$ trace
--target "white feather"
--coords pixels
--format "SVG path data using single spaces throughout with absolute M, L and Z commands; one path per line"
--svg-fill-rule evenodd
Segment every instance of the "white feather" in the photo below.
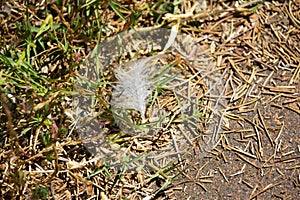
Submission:
M 140 112 L 143 121 L 145 121 L 145 116 L 146 108 L 149 97 L 151 93 L 151 81 L 149 80 L 150 68 L 151 68 L 149 63 L 153 58 L 158 56 L 153 56 L 146 58 L 142 59 L 132 62 L 126 64 L 130 68 L 127 71 L 120 67 L 115 70 L 115 75 L 119 82 L 118 84 L 114 86 L 114 90 L 112 94 L 112 100 L 111 105 L 119 107 L 126 109 L 134 109 Z
M 114 90 L 112 94 L 112 100 L 111 105 L 119 107 L 125 109 L 133 109 L 139 111 L 141 115 L 143 122 L 145 121 L 145 115 L 147 103 L 150 95 L 152 93 L 151 88 L 151 81 L 149 80 L 149 76 L 152 72 L 151 71 L 151 65 L 149 62 L 158 57 L 163 55 L 166 50 L 172 46 L 175 41 L 178 31 L 178 25 L 174 25 L 170 33 L 170 36 L 162 52 L 157 55 L 149 57 L 132 62 L 126 63 L 129 70 L 125 70 L 121 67 L 116 68 L 115 75 L 119 82 L 118 84 L 114 86 Z

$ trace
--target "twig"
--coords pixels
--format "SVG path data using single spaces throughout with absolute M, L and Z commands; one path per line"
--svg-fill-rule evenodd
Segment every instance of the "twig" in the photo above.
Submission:
M 257 197 L 257 196 L 270 189 L 274 187 L 276 187 L 276 186 L 281 184 L 281 182 L 279 182 L 274 184 L 272 183 L 268 185 L 264 188 L 252 196 L 252 194 L 249 199 L 253 199 Z
M 266 133 L 268 138 L 269 138 L 271 145 L 274 146 L 274 142 L 270 135 L 270 134 L 267 128 L 263 118 L 261 114 L 261 113 L 260 109 L 257 109 L 259 118 L 263 125 L 263 127 Z

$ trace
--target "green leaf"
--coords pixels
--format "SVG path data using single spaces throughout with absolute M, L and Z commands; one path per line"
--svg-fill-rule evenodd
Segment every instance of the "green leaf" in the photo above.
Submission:
M 32 127 L 28 127 L 23 130 L 21 132 L 20 136 L 22 136 L 32 129 Z
M 45 32 L 49 30 L 52 26 L 53 21 L 53 17 L 50 13 L 43 22 L 36 36 L 34 37 L 36 38 L 38 37 Z
M 122 20 L 126 21 L 126 18 L 124 16 L 119 10 L 120 6 L 121 8 L 125 8 L 123 6 L 118 3 L 114 1 L 109 1 L 109 5 L 113 10 Z

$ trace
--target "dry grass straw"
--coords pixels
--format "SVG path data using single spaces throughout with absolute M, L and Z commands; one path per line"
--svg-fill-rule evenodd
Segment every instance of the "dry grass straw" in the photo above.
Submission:
M 196 143 L 194 147 L 194 154 L 185 160 L 185 164 L 171 170 L 158 168 L 155 174 L 147 173 L 132 174 L 115 171 L 104 166 L 101 158 L 92 158 L 83 148 L 79 139 L 73 134 L 55 140 L 49 147 L 44 147 L 33 135 L 21 142 L 16 136 L 13 120 L 5 107 L 5 97 L 1 97 L 2 109 L 6 114 L 7 136 L 1 141 L 2 147 L 0 152 L 1 168 L 1 196 L 10 197 L 20 196 L 20 200 L 30 198 L 35 188 L 48 187 L 48 198 L 59 199 L 120 199 L 124 198 L 133 199 L 153 198 L 157 199 L 194 198 L 204 195 L 213 198 L 215 194 L 230 198 L 237 197 L 248 199 L 275 197 L 283 199 L 298 199 L 300 180 L 298 176 L 299 164 L 299 147 L 298 128 L 300 111 L 299 82 L 300 63 L 299 22 L 299 3 L 295 1 L 248 1 L 238 5 L 230 2 L 206 1 L 205 11 L 200 9 L 201 5 L 196 5 L 197 1 L 183 1 L 176 13 L 166 14 L 155 23 L 146 19 L 151 15 L 148 10 L 140 20 L 140 26 L 152 26 L 180 22 L 180 29 L 196 38 L 206 52 L 217 60 L 218 70 L 226 71 L 225 80 L 226 92 L 223 96 L 229 101 L 223 106 L 227 108 L 224 114 L 224 123 L 220 132 L 219 144 L 207 157 L 200 160 L 197 156 L 201 146 Z M 1 21 L 6 41 L 12 41 L 14 28 L 9 26 L 11 20 L 14 22 L 23 17 L 19 13 L 26 14 L 26 7 L 19 1 L 12 3 L 12 17 Z M 109 9 L 105 9 L 107 27 L 104 37 L 126 30 L 131 25 L 121 19 L 111 20 L 116 14 Z M 55 20 L 64 24 L 70 30 L 72 25 L 65 18 L 64 9 L 52 8 L 60 15 Z M 170 96 L 169 99 L 161 99 L 161 104 L 169 105 L 169 109 L 175 113 L 179 108 L 175 106 L 176 98 Z M 134 148 L 149 148 L 148 143 L 130 137 Z M 178 142 L 169 131 L 166 138 L 162 138 L 161 145 L 165 142 Z M 171 185 L 168 181 L 174 175 L 182 174 L 181 179 Z M 41 22 L 35 18 L 34 9 L 27 9 L 35 24 Z M 68 35 L 75 37 L 73 45 L 81 45 L 83 40 L 76 40 L 75 33 Z M 139 5 L 133 5 L 139 8 L 149 5 L 143 0 Z M 129 18 L 129 12 L 121 9 L 121 13 Z M 40 134 L 44 129 L 40 126 L 35 133 Z M 102 94 L 109 94 L 110 91 L 101 90 Z M 195 193 L 194 187 L 203 188 Z M 90 44 L 96 44 L 95 39 Z M 156 183 L 162 185 L 157 188 Z M 43 7 L 39 3 L 38 8 Z

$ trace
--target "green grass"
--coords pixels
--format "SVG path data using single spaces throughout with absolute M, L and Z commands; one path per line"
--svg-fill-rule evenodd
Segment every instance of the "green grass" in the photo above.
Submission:
M 9 26 L 12 30 L 1 30 L 2 34 L 7 38 L 0 40 L 1 45 L 0 58 L 0 81 L 2 113 L 0 119 L 1 145 L 6 147 L 2 151 L 10 147 L 20 159 L 15 167 L 10 167 L 7 172 L 13 174 L 21 174 L 19 168 L 24 164 L 25 160 L 36 154 L 44 148 L 53 146 L 56 141 L 64 141 L 66 136 L 70 130 L 64 110 L 69 108 L 70 105 L 66 104 L 66 98 L 71 97 L 72 93 L 72 77 L 75 76 L 75 71 L 85 56 L 80 54 L 87 48 L 87 43 L 93 48 L 93 40 L 100 40 L 101 29 L 103 25 L 104 15 L 99 15 L 98 10 L 103 8 L 103 2 L 98 1 L 90 2 L 89 5 L 83 5 L 81 1 L 73 2 L 65 7 L 68 9 L 62 13 L 61 9 L 64 2 L 60 0 L 44 9 L 39 8 L 31 9 L 35 6 L 23 2 L 17 1 L 14 8 L 24 15 L 18 21 L 14 21 L 7 18 Z M 33 182 L 29 184 L 29 190 L 32 186 L 32 199 L 45 199 L 49 194 L 49 188 L 37 186 Z M 8 180 L 7 184 L 19 184 L 15 192 L 8 192 L 6 197 L 17 195 L 24 189 L 24 181 L 20 182 L 18 176 L 13 176 Z M 54 152 L 50 151 L 48 156 L 50 163 L 53 156 L 56 160 Z M 26 9 L 21 11 L 21 5 L 25 3 Z M 11 38 L 9 34 L 14 34 L 15 39 Z M 35 160 L 36 164 L 40 165 L 39 161 Z M 29 139 L 35 143 L 29 143 Z M 17 146 L 14 145 L 16 141 Z
M 76 71 L 93 48 L 110 35 L 114 35 L 123 30 L 118 24 L 129 24 L 129 28 L 133 29 L 137 26 L 144 26 L 150 22 L 145 21 L 145 17 L 151 16 L 153 21 L 158 24 L 163 21 L 162 16 L 166 13 L 176 13 L 181 1 L 176 1 L 173 6 L 171 2 L 145 3 L 133 10 L 130 5 L 123 4 L 116 0 L 64 1 L 60 0 L 45 6 L 31 4 L 30 2 L 21 0 L 14 3 L 11 8 L 18 12 L 17 20 L 10 18 L 1 19 L 7 26 L 0 28 L 0 34 L 5 37 L 0 38 L 0 92 L 1 96 L 0 133 L 0 142 L 3 147 L 1 153 L 7 152 L 12 157 L 17 156 L 18 160 L 15 165 L 8 167 L 5 182 L 13 188 L 17 185 L 15 189 L 2 186 L 3 191 L 7 191 L 6 198 L 15 198 L 24 192 L 33 199 L 45 199 L 51 195 L 51 180 L 55 177 L 60 177 L 56 172 L 61 168 L 65 168 L 64 164 L 58 161 L 58 151 L 61 157 L 65 151 L 69 158 L 80 162 L 84 155 L 89 160 L 89 155 L 82 146 L 74 145 L 59 147 L 60 144 L 66 144 L 70 140 L 75 140 L 79 138 L 73 129 L 76 124 L 70 121 L 70 99 L 74 94 L 73 87 Z M 126 171 L 126 163 L 122 171 L 117 175 L 112 172 L 113 166 L 102 165 L 93 169 L 91 173 L 81 172 L 88 181 L 98 176 L 103 176 L 115 182 L 111 187 L 111 194 L 117 188 Z M 53 175 L 49 177 L 38 177 L 36 182 L 32 180 L 33 175 L 23 174 L 29 167 L 44 166 L 43 162 L 48 163 L 46 168 L 54 169 Z M 152 167 L 156 173 L 142 184 L 146 185 L 154 179 L 158 177 L 166 180 L 162 189 L 172 182 L 168 174 L 176 168 L 160 169 Z M 96 93 L 94 105 L 102 103 L 106 110 L 101 113 L 107 117 L 112 117 L 109 108 L 108 102 Z M 99 80 L 94 87 L 104 87 L 113 83 L 106 80 Z M 167 81 L 157 84 L 157 92 L 161 93 Z M 123 138 L 118 135 L 113 140 L 120 142 Z M 77 153 L 72 153 L 72 148 L 79 149 Z M 28 159 L 33 159 L 29 163 Z

